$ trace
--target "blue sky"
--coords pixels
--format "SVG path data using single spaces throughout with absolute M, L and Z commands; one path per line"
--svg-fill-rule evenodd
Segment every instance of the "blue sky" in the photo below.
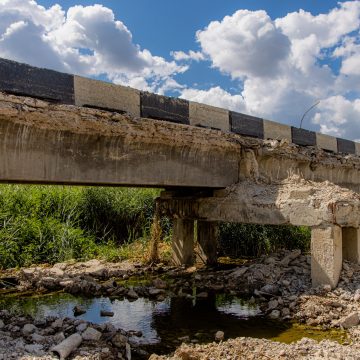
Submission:
M 360 1 L 306 0 L 298 1 L 270 0 L 226 0 L 222 1 L 184 0 L 180 2 L 160 0 L 96 1 L 68 0 L 0 0 L 0 56 L 32 64 L 105 80 L 163 94 L 180 97 L 255 115 L 293 125 L 299 125 L 299 120 L 306 109 L 319 100 L 319 105 L 305 118 L 304 127 L 333 135 L 360 140 Z

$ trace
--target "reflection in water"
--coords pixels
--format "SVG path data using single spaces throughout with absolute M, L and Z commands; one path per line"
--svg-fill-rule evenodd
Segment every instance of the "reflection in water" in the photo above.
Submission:
M 210 295 L 205 299 L 168 298 L 164 301 L 157 302 L 141 298 L 131 302 L 125 299 L 93 298 L 74 297 L 68 294 L 59 293 L 50 295 L 34 297 L 1 297 L 0 302 L 0 309 L 6 309 L 31 315 L 36 318 L 42 318 L 47 316 L 68 317 L 74 318 L 73 309 L 76 305 L 86 309 L 86 313 L 76 318 L 96 323 L 111 322 L 115 327 L 127 330 L 135 330 L 143 332 L 143 336 L 135 342 L 148 345 L 150 351 L 161 353 L 166 353 L 173 350 L 179 342 L 178 337 L 188 336 L 199 342 L 206 342 L 213 341 L 215 332 L 219 330 L 224 331 L 227 338 L 245 336 L 274 339 L 285 342 L 296 341 L 305 336 L 316 339 L 331 338 L 339 339 L 339 334 L 328 333 L 316 330 L 306 330 L 302 327 L 265 318 L 257 307 L 246 302 L 244 300 L 223 295 Z M 100 310 L 106 310 L 114 312 L 114 317 L 100 317 Z

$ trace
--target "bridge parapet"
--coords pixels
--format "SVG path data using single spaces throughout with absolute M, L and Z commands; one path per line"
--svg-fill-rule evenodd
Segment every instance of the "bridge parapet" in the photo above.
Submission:
M 264 119 L 182 99 L 166 97 L 122 86 L 69 74 L 65 74 L 51 70 L 38 68 L 5 59 L 0 59 L 0 91 L 20 95 L 24 95 L 71 105 L 92 107 L 131 114 L 132 116 L 155 119 L 177 123 L 214 129 L 262 139 L 284 139 L 301 146 L 314 146 L 327 151 L 348 154 L 355 154 L 360 155 L 360 144 L 349 140 L 333 137 L 307 130 L 289 126 Z

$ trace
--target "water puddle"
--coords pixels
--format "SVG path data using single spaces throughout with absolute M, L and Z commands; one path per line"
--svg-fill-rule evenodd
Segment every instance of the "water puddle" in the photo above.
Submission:
M 323 331 L 294 324 L 271 320 L 264 317 L 258 307 L 242 299 L 221 295 L 210 295 L 207 299 L 168 298 L 161 302 L 140 298 L 135 301 L 129 301 L 125 299 L 110 299 L 106 297 L 92 298 L 77 297 L 63 293 L 56 293 L 47 295 L 25 297 L 3 296 L 0 300 L 0 308 L 31 315 L 36 318 L 42 318 L 48 316 L 67 317 L 74 318 L 73 309 L 76 305 L 86 309 L 86 313 L 76 318 L 100 324 L 110 322 L 116 327 L 129 331 L 134 330 L 143 332 L 143 336 L 139 338 L 133 338 L 133 341 L 142 344 L 149 352 L 168 353 L 172 351 L 188 336 L 189 341 L 203 343 L 213 341 L 216 331 L 223 330 L 226 338 L 230 338 L 242 336 L 272 339 L 278 341 L 289 343 L 307 337 L 318 340 L 327 339 L 336 340 L 340 342 L 345 340 L 345 334 L 338 331 Z M 100 317 L 100 309 L 114 312 L 114 317 Z

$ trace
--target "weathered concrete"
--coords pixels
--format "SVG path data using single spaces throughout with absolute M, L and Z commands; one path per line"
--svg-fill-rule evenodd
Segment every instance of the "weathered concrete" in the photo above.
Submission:
M 75 104 L 78 106 L 85 106 L 96 107 L 104 109 L 116 110 L 122 112 L 127 112 L 136 117 L 140 117 L 140 91 L 127 87 L 112 84 L 100 81 L 85 78 L 78 76 L 74 76 Z
M 0 141 L 2 145 L 2 152 L 0 158 L 0 182 L 58 183 L 75 184 L 151 186 L 156 187 L 205 187 L 216 188 L 228 186 L 238 180 L 238 169 L 240 145 L 228 140 L 224 140 L 221 133 L 217 131 L 146 119 L 138 120 L 126 115 L 89 108 L 52 104 L 39 100 L 8 95 L 0 95 Z
M 173 263 L 176 265 L 192 265 L 194 261 L 194 220 L 186 220 L 174 218 L 173 223 L 172 245 Z
M 337 139 L 331 136 L 319 133 L 316 133 L 316 142 L 318 147 L 322 149 L 334 152 L 337 152 Z
M 360 263 L 360 228 L 348 227 L 344 227 L 342 230 L 342 243 L 343 259 L 356 263 Z
M 335 226 L 321 227 L 316 227 L 312 228 L 311 241 L 311 273 L 313 286 L 315 287 L 319 285 L 329 284 L 333 289 L 337 285 L 342 267 L 342 232 L 339 226 L 333 225 Z
M 203 104 L 192 102 L 189 103 L 189 109 L 190 125 L 201 126 L 218 129 L 226 132 L 230 132 L 229 121 L 229 111 L 224 109 L 219 108 Z
M 218 224 L 214 222 L 201 221 L 197 221 L 197 239 L 199 247 L 199 257 L 205 264 L 210 265 L 215 265 L 217 262 L 217 257 L 218 235 Z

